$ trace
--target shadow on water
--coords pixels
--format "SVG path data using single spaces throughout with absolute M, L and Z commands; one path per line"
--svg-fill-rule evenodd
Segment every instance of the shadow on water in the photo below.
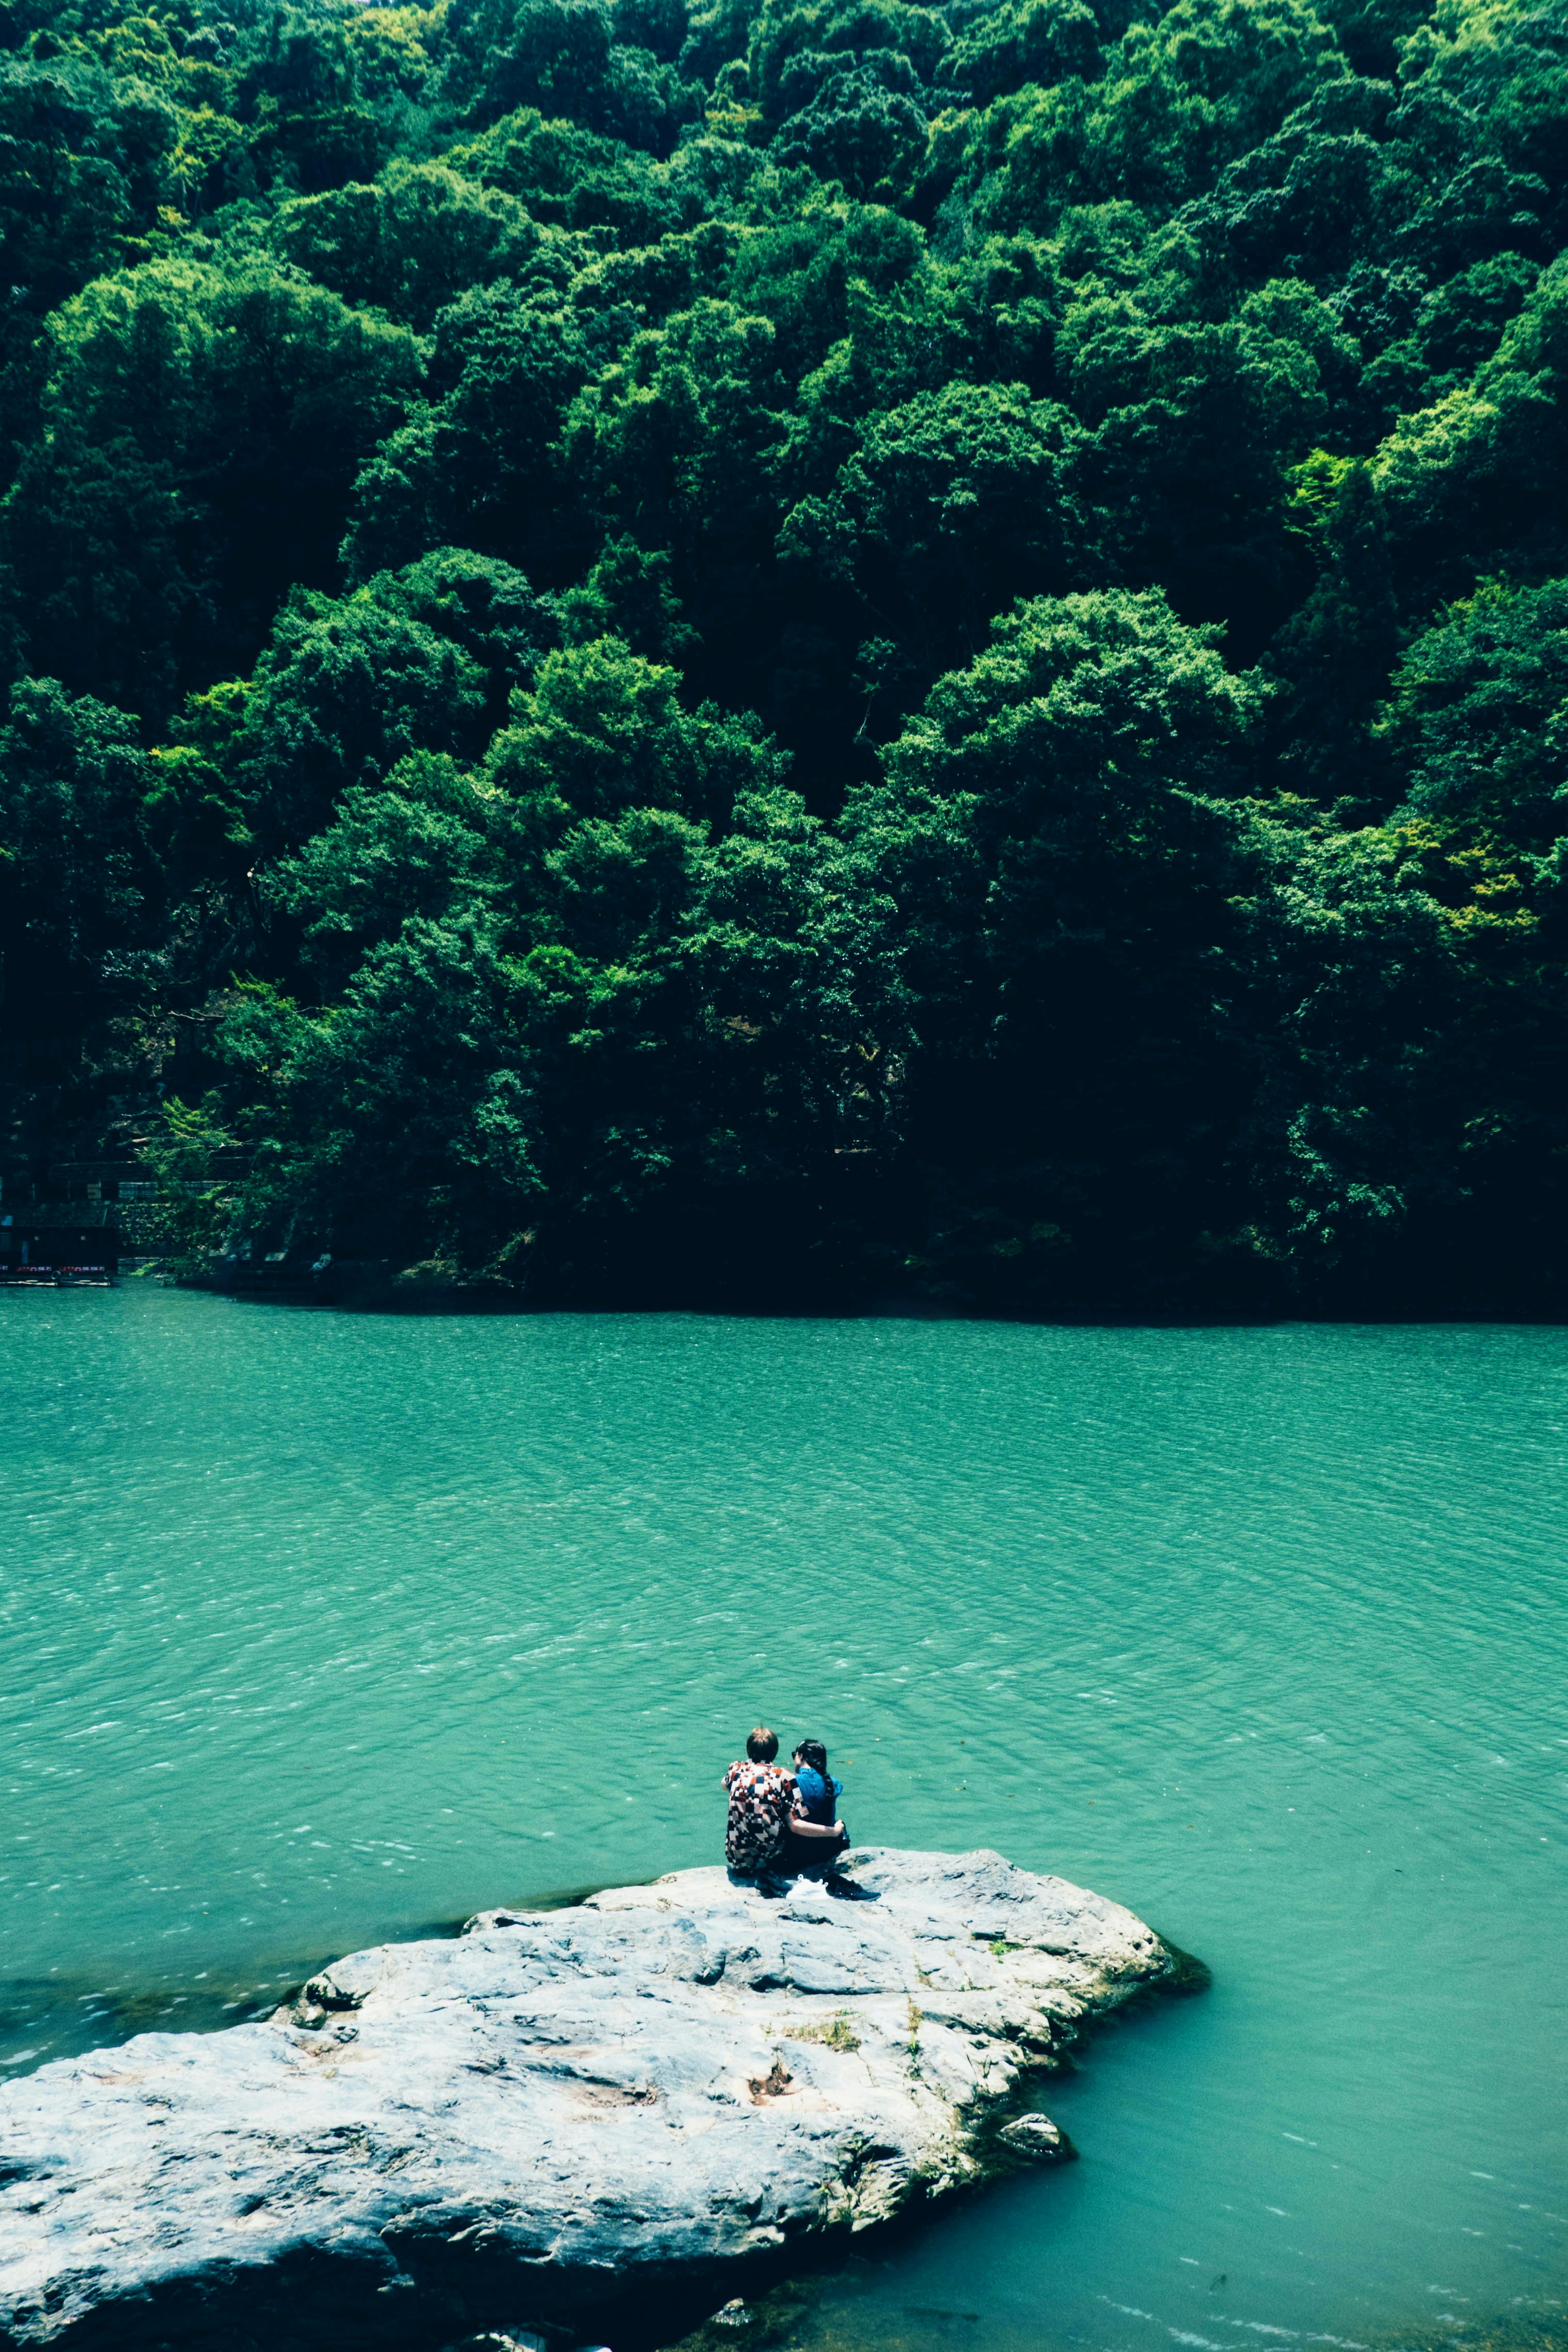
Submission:
M 43 1979 L 0 1979 L 0 2079 L 12 2078 L 48 2062 L 117 2044 L 147 2032 L 211 2032 L 267 2017 L 302 1979 L 297 1966 L 272 1972 L 247 1970 L 236 1977 L 213 1971 L 201 1978 L 103 1986 L 60 1971 Z
M 737 2298 L 676 2337 L 611 2336 L 616 2352 L 637 2352 L 643 2342 L 662 2352 L 1082 2352 L 1082 2347 L 1066 2338 L 1055 2342 L 1037 2330 L 998 2337 L 977 2311 L 922 2305 L 891 2308 L 867 2299 L 877 2292 L 883 2265 L 874 2260 L 856 2259 L 813 2281 L 789 2280 L 747 2300 Z M 1359 2338 L 1348 2352 L 1568 2352 L 1568 2308 L 1559 2302 L 1541 2300 L 1521 2309 L 1434 2326 L 1428 2314 L 1404 2328 L 1382 2329 Z
M 97 2048 L 115 2046 L 144 2032 L 213 2032 L 236 2024 L 264 2021 L 296 1998 L 306 1981 L 351 1946 L 302 1959 L 297 1954 L 258 1958 L 242 1971 L 214 1968 L 191 1974 L 182 1973 L 105 1985 L 69 1972 L 64 1965 L 45 1977 L 0 1979 L 0 2081 Z M 510 1904 L 486 1905 L 485 1909 L 549 1913 L 573 1907 L 602 1890 L 604 1881 L 529 1893 Z M 474 1912 L 459 1916 L 411 1922 L 376 1940 L 410 1942 L 458 1937 Z
M 1214 1982 L 1212 1968 L 1198 1957 L 1186 1950 L 1156 1929 L 1159 1940 L 1172 1958 L 1173 1967 L 1166 1976 L 1132 1995 L 1132 2002 L 1192 1997 L 1209 1991 Z M 1124 2002 L 1121 2006 L 1124 2011 L 1131 2003 Z

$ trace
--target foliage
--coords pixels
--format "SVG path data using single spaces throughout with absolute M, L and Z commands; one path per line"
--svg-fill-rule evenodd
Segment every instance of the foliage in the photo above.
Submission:
M 1004 1311 L 1562 1311 L 1568 1152 L 1568 72 L 1554 16 L 1511 0 L 445 0 L 432 7 L 310 0 L 212 15 L 203 0 L 26 0 L 0 58 L 0 230 L 11 292 L 0 334 L 0 912 L 5 939 L 6 1192 L 151 1122 L 191 1269 L 225 1244 L 427 1266 L 510 1297 L 849 1304 L 915 1297 Z M 175 1102 L 145 1041 L 178 1032 L 194 1065 Z
M 280 593 L 295 580 L 327 574 L 357 461 L 398 418 L 419 377 L 413 337 L 303 278 L 250 260 L 233 268 L 173 257 L 96 280 L 51 320 L 40 438 L 28 447 L 0 516 L 0 544 L 10 565 L 31 665 L 160 714 L 177 683 L 201 683 L 254 654 Z
M 1568 814 L 1568 583 L 1554 580 L 1536 588 L 1511 589 L 1489 582 L 1443 615 L 1412 645 L 1398 667 L 1384 727 L 1409 775 L 1411 806 L 1454 823 L 1472 838 L 1498 837 L 1530 850 L 1547 849 L 1562 835 Z
M 14 1005 L 37 992 L 75 987 L 96 974 L 105 955 L 155 940 L 159 877 L 147 837 L 146 809 L 151 789 L 150 764 L 132 719 L 89 697 L 71 697 L 56 680 L 28 678 L 13 687 L 0 741 L 0 936 L 6 943 L 6 991 Z
M 274 231 L 278 248 L 288 260 L 349 299 L 381 309 L 420 331 L 427 330 L 441 309 L 467 289 L 517 272 L 539 246 L 539 232 L 520 203 L 496 189 L 483 188 L 439 163 L 411 164 L 399 159 L 374 184 L 352 184 L 313 197 L 296 199 L 281 206 Z
M 226 1235 L 233 1215 L 233 1186 L 220 1171 L 221 1159 L 233 1154 L 235 1139 L 224 1125 L 217 1097 L 210 1095 L 201 1104 L 191 1105 L 171 1096 L 162 1103 L 153 1131 L 141 1142 L 139 1157 L 158 1186 L 159 1228 L 165 1240 L 164 1255 L 173 1272 L 193 1276 L 204 1271 Z

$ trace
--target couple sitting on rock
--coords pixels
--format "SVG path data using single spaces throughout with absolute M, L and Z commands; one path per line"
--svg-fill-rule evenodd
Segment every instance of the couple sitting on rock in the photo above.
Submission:
M 759 1726 L 747 1738 L 747 1759 L 730 1765 L 721 1783 L 730 1797 L 726 1844 L 730 1876 L 756 1883 L 764 1895 L 783 1895 L 785 1880 L 805 1873 L 824 1879 L 831 1891 L 852 1892 L 852 1882 L 839 1876 L 835 1864 L 850 1839 L 835 1811 L 842 1784 L 829 1775 L 826 1749 L 819 1740 L 803 1740 L 793 1752 L 793 1773 L 776 1765 L 779 1739 L 772 1730 Z

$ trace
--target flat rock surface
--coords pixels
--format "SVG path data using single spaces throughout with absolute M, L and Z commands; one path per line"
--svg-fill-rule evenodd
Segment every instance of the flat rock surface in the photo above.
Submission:
M 335 1962 L 271 2021 L 205 2035 L 157 2033 L 44 2068 L 0 2091 L 0 2345 L 172 2346 L 438 2346 L 484 2328 L 563 2325 L 632 2288 L 712 2273 L 717 2296 L 733 2293 L 748 2259 L 875 2223 L 1009 2161 L 1059 2152 L 1048 2130 L 1005 2133 L 1030 2084 L 1086 2018 L 1171 1972 L 1172 1956 L 1148 1927 L 1113 1903 L 983 1851 L 959 1856 L 863 1848 L 849 1858 L 861 1899 L 834 1898 L 809 1880 L 773 1901 L 710 1867 L 601 1893 L 566 1911 L 483 1913 L 458 1938 L 382 1946 Z

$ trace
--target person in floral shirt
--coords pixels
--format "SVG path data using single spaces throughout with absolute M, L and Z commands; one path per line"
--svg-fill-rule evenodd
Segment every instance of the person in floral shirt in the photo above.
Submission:
M 727 1861 L 731 1874 L 752 1878 L 776 1871 L 783 1851 L 786 1832 L 838 1840 L 842 1836 L 840 1823 L 822 1828 L 797 1817 L 797 1786 L 794 1776 L 776 1765 L 779 1743 L 776 1734 L 766 1727 L 757 1727 L 747 1738 L 747 1759 L 731 1764 L 721 1782 L 730 1799 L 726 1840 Z

